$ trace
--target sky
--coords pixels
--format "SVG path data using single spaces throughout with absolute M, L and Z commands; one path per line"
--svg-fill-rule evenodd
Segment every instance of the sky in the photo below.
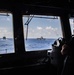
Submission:
M 62 37 L 61 23 L 60 23 L 60 18 L 57 15 L 58 19 L 35 18 L 34 16 L 28 25 L 28 38 L 39 38 L 40 37 L 43 36 L 44 38 L 58 38 L 58 37 Z M 26 27 L 27 27 L 27 25 L 24 24 L 27 22 L 28 19 L 28 17 L 25 16 L 23 16 L 23 25 L 24 25 L 24 31 L 25 32 L 24 35 L 26 35 Z M 49 18 L 53 18 L 54 16 L 48 16 Z M 43 17 L 47 17 L 47 16 L 43 16 Z M 40 17 L 42 17 L 41 14 Z M 37 16 L 36 14 L 35 16 Z M 39 16 L 39 15 L 38 16 Z
M 12 14 L 10 13 L 8 13 L 9 16 L 5 16 L 3 15 L 7 15 L 7 13 L 0 13 L 0 38 L 3 38 L 1 37 L 6 36 L 8 38 L 12 38 L 13 36 L 13 21 Z
M 57 19 L 51 19 L 39 18 L 35 18 L 33 17 L 31 21 L 29 22 L 28 27 L 28 38 L 38 38 L 42 36 L 45 38 L 55 38 L 62 37 L 62 32 L 61 28 L 60 17 L 56 16 L 59 18 Z M 5 15 L 8 13 L 0 13 L 0 38 L 3 38 L 1 37 L 6 36 L 8 38 L 12 38 L 13 36 L 13 16 L 10 12 L 9 14 L 8 12 L 9 16 L 2 16 L 1 14 Z M 26 29 L 27 25 L 24 24 L 27 22 L 28 17 L 24 15 L 22 19 L 23 21 L 24 36 L 25 38 L 26 36 Z M 73 21 L 71 18 L 70 21 L 71 29 L 73 29 Z M 35 15 L 33 16 L 45 17 L 47 17 L 47 16 Z M 49 18 L 53 18 L 53 16 L 48 16 L 48 17 Z M 30 16 L 29 20 L 31 18 Z
M 70 23 L 71 28 L 70 26 L 71 30 L 72 35 L 74 35 L 74 31 L 73 33 L 74 27 L 74 19 L 72 18 L 73 19 L 69 19 Z

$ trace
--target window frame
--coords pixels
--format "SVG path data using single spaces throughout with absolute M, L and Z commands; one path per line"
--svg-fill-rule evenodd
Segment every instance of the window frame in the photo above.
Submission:
M 10 16 L 8 14 L 9 12 L 12 16 L 12 20 L 11 18 L 12 22 L 12 34 L 13 42 L 14 52 L 6 53 L 2 54 L 4 53 L 0 54 L 0 56 L 4 55 L 8 55 L 16 53 L 15 52 L 15 46 L 14 35 L 14 31 L 13 18 L 13 13 L 10 11 L 4 10 L 0 10 L 0 13 L 7 13 L 5 15 L 1 14 L 3 16 Z
M 58 15 L 49 15 L 51 14 L 48 15 L 38 14 L 36 15 L 47 16 L 55 16 L 53 17 L 58 16 L 60 19 L 60 16 Z M 26 45 L 25 47 L 25 52 L 34 52 L 32 51 L 26 51 Z M 62 34 L 61 22 L 60 22 L 61 34 Z M 23 30 L 24 30 L 24 26 L 25 27 L 23 23 Z M 46 50 L 52 50 L 50 49 L 43 49 Z M 23 16 L 26 14 L 23 14 L 22 18 L 23 20 Z M 24 38 L 26 35 L 24 33 Z M 59 38 L 60 38 L 60 37 L 59 36 L 56 40 Z M 31 15 L 35 15 L 37 14 L 33 14 Z M 61 39 L 62 37 L 63 39 L 63 34 L 62 36 Z M 23 43 L 26 44 L 25 42 Z M 39 50 L 35 50 L 38 51 L 39 51 Z M 25 40 L 26 40 L 25 38 L 24 42 Z M 29 15 L 30 15 L 30 14 L 29 13 Z M 28 35 L 28 32 L 27 33 Z M 27 38 L 28 37 L 26 37 L 26 38 Z M 40 50 L 40 51 L 41 51 L 42 50 Z M 24 32 L 24 31 L 23 31 L 23 32 Z

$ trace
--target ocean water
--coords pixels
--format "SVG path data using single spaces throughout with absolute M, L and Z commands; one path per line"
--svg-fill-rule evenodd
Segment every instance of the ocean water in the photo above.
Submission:
M 55 39 L 28 39 L 24 41 L 25 45 L 26 52 L 27 51 L 32 51 L 43 50 L 52 49 L 52 44 L 54 43 Z M 13 53 L 15 52 L 14 43 L 13 39 L 9 38 L 5 39 L 1 39 L 0 37 L 0 54 Z
M 0 38 L 0 54 L 13 53 L 15 52 L 14 47 L 14 42 L 12 38 L 10 38 L 4 39 Z
M 55 39 L 29 39 L 25 40 L 25 45 L 26 51 L 31 51 L 44 50 L 52 49 L 52 44 L 54 43 Z

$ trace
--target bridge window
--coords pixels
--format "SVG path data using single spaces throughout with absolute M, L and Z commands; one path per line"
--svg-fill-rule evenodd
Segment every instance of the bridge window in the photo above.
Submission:
M 74 34 L 74 18 L 70 18 L 69 20 L 70 22 L 71 32 L 73 36 Z
M 12 53 L 16 52 L 14 50 L 14 46 L 13 33 L 13 25 L 12 14 L 8 12 L 2 12 L 1 10 L 0 15 L 0 54 L 5 54 Z
M 59 16 L 51 16 L 37 15 L 23 15 L 23 19 L 24 33 L 24 38 L 26 51 L 30 51 L 45 50 L 51 50 L 52 49 L 52 45 L 56 39 L 59 39 L 57 38 L 62 37 L 62 33 L 61 29 L 60 18 Z

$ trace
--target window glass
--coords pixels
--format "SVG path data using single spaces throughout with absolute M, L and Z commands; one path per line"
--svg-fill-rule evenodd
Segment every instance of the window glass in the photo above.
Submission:
M 15 51 L 14 50 L 14 46 L 13 33 L 13 25 L 12 14 L 7 12 L 0 12 L 0 54 L 14 53 Z
M 30 51 L 45 50 L 52 49 L 52 45 L 56 39 L 59 39 L 57 38 L 62 37 L 62 33 L 61 29 L 60 18 L 59 16 L 51 16 L 37 15 L 23 15 L 23 21 L 24 35 L 24 39 L 26 51 Z
M 69 20 L 70 22 L 71 32 L 73 36 L 74 34 L 74 18 L 70 18 Z

